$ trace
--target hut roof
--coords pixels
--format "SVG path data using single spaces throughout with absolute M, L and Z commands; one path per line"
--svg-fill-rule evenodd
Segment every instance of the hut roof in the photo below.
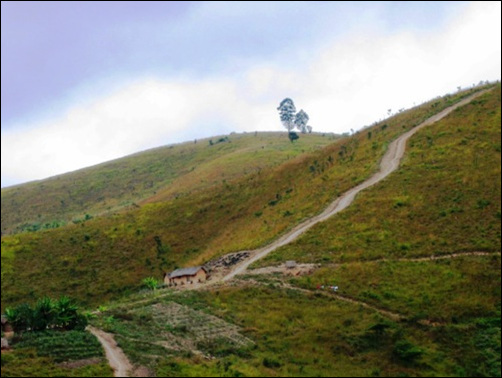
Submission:
M 169 278 L 173 278 L 185 276 L 192 276 L 196 274 L 201 269 L 202 269 L 207 273 L 206 269 L 202 266 L 196 266 L 198 267 L 194 267 L 184 268 L 178 269 L 172 272 L 168 275 Z

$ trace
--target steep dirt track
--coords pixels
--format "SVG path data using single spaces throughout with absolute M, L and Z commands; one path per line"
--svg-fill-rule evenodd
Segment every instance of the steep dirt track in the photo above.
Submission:
M 112 335 L 94 327 L 88 325 L 87 329 L 94 335 L 95 335 L 105 350 L 106 356 L 110 366 L 111 366 L 114 371 L 114 377 L 128 377 L 132 373 L 133 367 L 127 357 L 123 352 L 121 348 L 117 346 L 117 344 Z
M 271 252 L 279 248 L 292 242 L 311 228 L 318 223 L 326 220 L 332 216 L 348 207 L 353 201 L 356 195 L 363 190 L 377 183 L 385 178 L 399 167 L 399 163 L 404 155 L 405 150 L 408 139 L 421 129 L 440 120 L 456 109 L 467 104 L 477 97 L 490 90 L 484 90 L 474 94 L 431 117 L 414 128 L 405 133 L 392 142 L 382 159 L 380 165 L 380 171 L 375 174 L 364 182 L 346 192 L 327 207 L 325 211 L 318 215 L 302 223 L 277 240 L 265 247 L 251 252 L 252 257 L 238 265 L 229 273 L 221 279 L 226 282 L 235 276 L 244 272 L 251 264 L 267 255 Z

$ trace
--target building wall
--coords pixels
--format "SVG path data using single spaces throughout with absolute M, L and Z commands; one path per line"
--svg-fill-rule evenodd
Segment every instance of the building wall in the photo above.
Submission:
M 197 273 L 194 278 L 195 278 L 194 282 L 205 282 L 207 277 L 207 273 L 202 269 L 200 269 Z

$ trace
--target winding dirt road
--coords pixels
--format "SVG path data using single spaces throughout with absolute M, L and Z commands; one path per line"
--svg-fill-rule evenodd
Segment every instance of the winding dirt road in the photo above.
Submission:
M 320 214 L 300 224 L 277 240 L 265 247 L 251 252 L 252 257 L 244 261 L 235 267 L 232 271 L 222 278 L 222 281 L 227 281 L 239 274 L 241 274 L 252 264 L 277 249 L 292 242 L 318 223 L 326 220 L 349 206 L 353 201 L 359 192 L 372 186 L 385 178 L 397 169 L 404 154 L 408 139 L 420 130 L 442 119 L 456 109 L 467 104 L 491 89 L 487 89 L 476 93 L 432 116 L 414 128 L 405 133 L 400 136 L 390 144 L 387 151 L 383 157 L 380 164 L 380 171 L 361 184 L 347 191 L 332 203 Z
M 107 360 L 114 371 L 114 377 L 128 377 L 131 372 L 133 371 L 133 367 L 129 360 L 120 347 L 118 347 L 116 342 L 112 335 L 94 327 L 88 325 L 87 330 L 96 336 L 99 341 L 102 345 L 105 351 Z

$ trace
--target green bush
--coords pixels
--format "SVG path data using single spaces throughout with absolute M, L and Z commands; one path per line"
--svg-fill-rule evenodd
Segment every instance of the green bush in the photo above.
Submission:
M 410 363 L 414 363 L 417 359 L 421 357 L 423 353 L 423 349 L 416 346 L 410 342 L 406 340 L 401 340 L 396 342 L 393 351 L 393 355 L 403 362 Z
M 156 289 L 159 283 L 154 277 L 148 277 L 144 279 L 143 280 L 142 282 L 145 287 L 149 289 L 154 290 Z
M 34 308 L 25 303 L 19 305 L 13 309 L 6 309 L 6 315 L 9 321 L 12 325 L 15 331 L 19 332 L 28 331 L 43 331 L 47 329 L 58 329 L 71 330 L 75 329 L 84 330 L 87 324 L 87 319 L 82 315 L 78 313 L 78 307 L 69 297 L 63 296 L 57 300 L 46 297 L 39 299 Z
M 263 366 L 267 367 L 268 368 L 278 368 L 282 366 L 282 364 L 278 361 L 272 357 L 265 357 L 263 361 Z

